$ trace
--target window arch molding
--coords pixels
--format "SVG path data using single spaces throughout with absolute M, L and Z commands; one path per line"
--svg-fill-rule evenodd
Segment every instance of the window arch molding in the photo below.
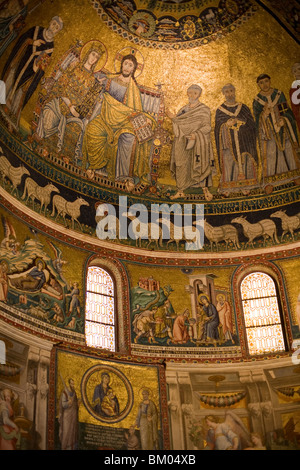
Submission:
M 282 354 L 280 355 L 288 354 L 293 340 L 292 337 L 288 306 L 284 288 L 284 281 L 281 273 L 279 269 L 271 263 L 264 261 L 264 263 L 258 262 L 253 262 L 240 266 L 235 273 L 232 280 L 233 296 L 235 301 L 236 317 L 242 353 L 243 357 L 254 357 L 257 355 L 250 355 L 248 345 L 246 334 L 246 329 L 241 291 L 241 286 L 244 279 L 250 274 L 260 272 L 269 276 L 273 281 L 275 285 L 283 334 L 285 345 L 285 351 L 272 352 L 266 352 L 265 355 Z
M 115 352 L 127 353 L 129 349 L 129 336 L 127 327 L 129 320 L 129 298 L 128 283 L 126 273 L 122 265 L 116 260 L 112 261 L 98 256 L 93 256 L 87 261 L 85 269 L 85 288 L 84 305 L 86 305 L 87 277 L 89 267 L 98 267 L 107 272 L 112 279 L 114 286 L 114 303 L 115 325 Z M 97 349 L 100 352 L 101 348 Z

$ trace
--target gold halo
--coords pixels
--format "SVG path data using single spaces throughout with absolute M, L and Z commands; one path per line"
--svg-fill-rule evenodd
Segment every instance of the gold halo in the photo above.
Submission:
M 198 302 L 201 303 L 201 302 L 200 298 L 203 297 L 205 297 L 208 301 L 209 303 L 209 299 L 208 295 L 207 295 L 203 293 L 202 293 L 198 295 Z
M 106 374 L 109 378 L 109 385 L 112 381 L 111 372 L 104 369 L 100 370 L 99 370 L 97 374 L 97 379 L 99 383 L 102 383 L 102 375 Z
M 142 387 L 139 391 L 139 395 L 142 400 L 143 398 L 143 393 L 142 393 L 144 390 L 148 392 L 149 396 L 149 398 L 150 398 L 152 394 L 152 390 L 150 388 L 146 387 Z
M 40 261 L 43 265 L 43 269 L 45 269 L 45 263 L 43 259 L 41 258 L 36 258 L 35 262 L 35 266 L 37 266 Z
M 94 73 L 101 71 L 104 67 L 107 61 L 107 50 L 105 46 L 101 41 L 97 40 L 91 40 L 84 44 L 82 48 L 81 47 L 80 57 L 80 61 L 83 61 L 84 57 L 85 57 L 89 50 L 94 50 L 100 53 L 101 51 L 101 56 L 97 62 L 95 67 L 94 69 Z
M 135 78 L 137 78 L 143 72 L 144 64 L 144 58 L 140 51 L 132 47 L 127 46 L 119 51 L 117 53 L 114 60 L 114 65 L 116 73 L 120 73 L 120 67 L 123 57 L 129 54 L 130 54 L 134 55 L 138 63 L 137 68 L 135 74 Z
M 220 293 L 216 296 L 217 300 L 220 300 L 220 298 L 224 298 L 222 299 L 226 300 L 226 298 L 225 294 L 221 293 Z
M 8 268 L 7 269 L 9 268 L 9 264 L 7 260 L 4 259 L 0 261 L 0 264 L 1 266 L 4 265 Z
M 72 375 L 68 375 L 64 377 L 61 374 L 61 380 L 64 386 L 69 387 L 69 381 L 72 379 L 74 382 L 75 383 L 74 379 Z

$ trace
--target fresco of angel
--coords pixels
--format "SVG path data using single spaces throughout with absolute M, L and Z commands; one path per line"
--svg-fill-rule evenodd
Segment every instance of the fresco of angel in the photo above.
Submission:
M 20 245 L 19 241 L 18 243 L 16 233 L 13 226 L 8 219 L 3 216 L 2 215 L 1 219 L 4 232 L 4 237 L 1 242 L 0 248 L 2 251 L 2 249 L 6 250 L 10 253 L 12 253 L 16 254 L 16 251 Z
M 206 434 L 205 439 L 207 443 L 207 449 L 212 450 L 242 450 L 248 447 L 252 447 L 251 435 L 239 417 L 233 412 L 228 410 L 225 414 L 225 418 L 223 421 L 219 416 L 213 415 L 207 415 L 205 418 L 205 422 Z
M 18 395 L 9 388 L 5 388 L 0 391 L 0 450 L 15 450 L 20 447 L 21 435 L 20 431 L 17 425 L 14 420 L 15 416 L 15 412 L 16 404 L 18 404 Z

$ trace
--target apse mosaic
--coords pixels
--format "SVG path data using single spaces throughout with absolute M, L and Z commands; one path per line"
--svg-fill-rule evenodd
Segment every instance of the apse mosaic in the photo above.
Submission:
M 288 64 L 281 51 L 282 68 L 274 76 L 274 62 L 261 55 L 252 56 L 244 84 L 238 72 L 244 59 L 234 69 L 229 51 L 235 50 L 236 42 L 264 20 L 264 10 L 257 8 L 254 17 L 240 28 L 223 38 L 218 28 L 235 26 L 252 7 L 249 2 L 222 1 L 215 7 L 208 2 L 161 2 L 141 1 L 88 3 L 82 10 L 87 17 L 98 19 L 100 31 L 74 31 L 68 17 L 62 18 L 60 6 L 49 5 L 49 17 L 41 16 L 43 6 L 32 1 L 15 11 L 20 27 L 13 36 L 7 34 L 1 54 L 1 76 L 6 86 L 6 103 L 0 105 L 1 133 L 0 168 L 3 189 L 28 207 L 69 229 L 99 238 L 97 207 L 106 202 L 116 210 L 116 225 L 120 217 L 120 195 L 128 197 L 128 206 L 143 202 L 149 212 L 151 203 L 178 204 L 182 211 L 185 204 L 191 204 L 194 217 L 196 204 L 203 204 L 205 215 L 203 251 L 234 251 L 273 246 L 299 239 L 299 212 L 295 204 L 299 199 L 299 105 L 293 104 L 291 83 L 299 74 L 296 58 Z M 167 37 L 182 41 L 195 30 L 195 37 L 209 36 L 209 30 L 215 33 L 224 54 L 217 52 L 213 43 L 193 49 L 189 60 L 184 54 L 180 62 L 177 55 L 187 51 L 155 51 L 149 45 L 134 40 L 145 19 L 141 11 L 148 12 L 149 27 L 145 28 L 154 41 L 159 29 L 165 31 L 157 43 L 171 44 Z M 175 251 L 185 251 L 184 238 L 172 237 L 168 241 L 161 239 L 151 249 Z M 118 236 L 117 228 L 113 241 L 132 247 L 150 248 L 150 240 L 139 234 L 134 240 Z M 130 28 L 129 16 L 134 23 L 135 35 L 121 37 L 114 25 L 116 21 L 119 28 Z M 178 24 L 169 36 L 169 20 L 163 29 L 159 20 L 173 16 Z M 34 10 L 40 13 L 40 19 L 34 26 L 25 14 Z M 11 1 L 6 24 L 16 24 Z M 287 35 L 284 44 L 296 51 L 294 41 Z M 199 79 L 198 53 L 204 70 L 203 79 Z M 174 66 L 179 76 L 173 77 L 170 71 Z M 156 16 L 152 28 L 150 9 Z M 133 226 L 135 222 L 127 215 L 127 224 Z M 276 35 L 274 23 L 268 33 Z M 198 12 L 197 20 L 190 15 L 192 11 Z M 103 239 L 111 239 L 106 231 Z M 79 10 L 74 7 L 74 19 Z M 251 85 L 247 91 L 249 80 L 251 74 Z
M 263 358 L 248 356 L 262 353 L 284 360 L 290 353 L 283 343 L 300 339 L 300 265 L 296 244 L 300 238 L 300 201 L 299 106 L 292 98 L 297 90 L 291 82 L 300 79 L 299 52 L 299 4 L 293 0 L 284 9 L 281 1 L 191 0 L 67 0 L 7 0 L 0 5 L 0 78 L 5 85 L 5 102 L 0 103 L 0 317 L 12 327 L 15 322 L 38 336 L 37 351 L 47 336 L 78 345 L 77 351 L 55 348 L 48 371 L 49 340 L 37 361 L 32 352 L 32 334 L 27 345 L 1 334 L 8 353 L 8 363 L 0 366 L 0 413 L 18 427 L 6 440 L 1 425 L 0 448 L 39 448 L 41 435 L 51 449 L 128 450 L 169 450 L 169 427 L 174 448 L 216 450 L 224 446 L 248 450 L 299 449 L 299 367 L 268 366 L 265 354 L 259 375 L 252 362 Z M 140 226 L 136 239 L 120 237 L 120 225 L 110 226 L 110 218 L 100 208 L 114 207 L 114 222 L 123 218 L 120 196 L 126 196 L 127 207 L 151 209 L 151 203 L 173 205 L 179 213 L 190 203 L 193 217 L 198 203 L 204 206 L 204 245 L 197 248 L 196 256 L 184 256 L 189 238 L 175 233 L 175 213 L 171 215 L 169 238 L 152 239 L 149 221 L 143 227 L 137 214 L 125 213 L 127 229 Z M 252 278 L 241 299 L 236 275 L 252 262 L 266 265 L 282 282 L 276 292 L 284 308 L 284 339 L 281 334 L 274 285 L 261 292 L 263 274 Z M 174 363 L 239 363 L 238 367 L 216 374 L 207 374 L 203 367 L 180 370 Z M 93 265 L 96 261 L 112 268 L 115 284 L 103 269 Z M 167 222 L 167 213 L 162 211 L 160 231 Z M 107 236 L 99 241 L 99 232 L 104 226 Z M 267 315 L 261 314 L 264 296 Z M 92 258 L 91 271 L 86 269 Z

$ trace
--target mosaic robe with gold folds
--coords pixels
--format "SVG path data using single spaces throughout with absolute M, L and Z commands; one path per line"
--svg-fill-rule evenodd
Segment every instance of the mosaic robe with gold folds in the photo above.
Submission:
M 45 139 L 57 134 L 57 150 L 61 151 L 65 144 L 64 139 L 67 126 L 72 123 L 77 124 L 78 128 L 74 145 L 76 147 L 69 150 L 75 151 L 75 159 L 81 157 L 81 144 L 83 131 L 89 117 L 88 115 L 81 116 L 80 107 L 84 101 L 89 91 L 95 84 L 96 80 L 93 72 L 86 69 L 83 63 L 78 63 L 71 64 L 64 74 L 59 78 L 52 91 L 54 98 L 49 100 L 44 107 L 40 115 L 37 128 L 37 134 L 40 139 Z M 68 149 L 64 147 L 64 153 L 68 153 Z M 73 108 L 76 113 L 72 112 Z
M 149 160 L 152 140 L 141 143 L 138 142 L 133 126 L 130 120 L 136 113 L 142 112 L 151 122 L 152 130 L 156 124 L 154 118 L 143 112 L 143 108 L 139 89 L 135 81 L 131 78 L 127 85 L 120 81 L 116 75 L 108 75 L 104 83 L 105 90 L 103 94 L 102 103 L 100 112 L 88 125 L 86 129 L 83 141 L 83 168 L 87 165 L 89 170 L 98 170 L 102 169 L 106 170 L 108 177 L 113 180 L 125 178 L 129 176 L 138 178 L 137 182 L 148 183 L 148 176 L 150 171 Z
M 207 187 L 212 185 L 211 167 L 213 159 L 213 154 L 211 140 L 211 115 L 210 110 L 206 105 L 199 103 L 195 108 L 191 108 L 187 105 L 182 108 L 172 120 L 175 137 L 172 150 L 170 171 L 176 180 L 176 184 L 179 191 L 183 191 L 188 188 L 195 187 Z M 193 134 L 195 135 L 195 140 L 191 140 L 187 137 Z
M 139 405 L 136 423 L 140 430 L 141 444 L 142 450 L 158 450 L 158 412 L 155 403 L 145 395 L 143 401 Z
M 255 123 L 249 108 L 241 102 L 230 106 L 224 103 L 216 110 L 215 127 L 215 137 L 221 175 L 220 188 L 225 190 L 235 186 L 235 182 L 255 179 L 257 174 L 258 158 L 256 143 L 256 132 Z
M 297 169 L 296 156 L 296 148 L 299 146 L 298 141 L 295 118 L 287 103 L 285 96 L 280 90 L 274 89 L 268 97 L 260 93 L 255 98 L 253 104 L 253 108 L 259 139 L 263 168 L 263 175 L 266 177 L 277 175 Z
M 37 26 L 30 29 L 19 38 L 14 47 L 4 67 L 2 74 L 2 79 L 6 84 L 6 91 L 7 95 L 6 104 L 10 111 L 11 117 L 13 118 L 14 124 L 18 125 L 21 111 L 28 102 L 42 78 L 51 56 L 53 52 L 54 44 L 52 40 L 47 40 L 44 35 L 45 28 Z

